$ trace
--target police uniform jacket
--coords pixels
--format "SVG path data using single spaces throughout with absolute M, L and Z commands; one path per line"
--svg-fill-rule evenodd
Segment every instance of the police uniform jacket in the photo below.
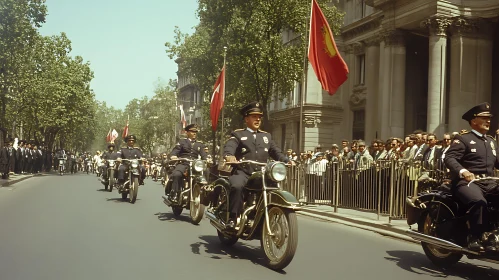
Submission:
M 482 135 L 473 129 L 472 131 L 460 135 L 456 135 L 445 155 L 445 163 L 451 174 L 453 185 L 459 185 L 467 183 L 461 177 L 460 171 L 465 169 L 476 175 L 487 176 L 494 176 L 494 167 L 499 169 L 499 161 L 497 156 L 499 151 L 496 141 L 490 135 Z
M 187 138 L 183 139 L 182 138 L 173 149 L 169 156 L 169 157 L 173 156 L 177 156 L 179 158 L 198 159 L 199 156 L 201 156 L 201 159 L 206 160 L 207 156 L 206 152 L 204 150 L 205 145 L 201 142 L 196 140 L 191 140 Z
M 121 148 L 117 153 L 118 154 L 118 158 L 127 159 L 139 159 L 143 157 L 141 150 L 136 147 L 127 147 L 129 146 Z
M 108 151 L 104 153 L 102 158 L 106 160 L 115 160 L 117 159 L 119 155 L 118 152 L 112 151 L 114 152 L 110 152 Z
M 240 129 L 233 131 L 230 138 L 226 143 L 224 147 L 224 156 L 235 156 L 237 160 L 250 160 L 264 163 L 268 162 L 269 156 L 276 161 L 288 162 L 289 160 L 284 153 L 280 150 L 272 139 L 270 133 L 260 130 L 254 132 L 247 129 Z M 250 175 L 254 172 L 261 169 L 260 167 L 250 164 L 245 164 L 243 165 L 238 165 L 236 170 L 239 169 Z

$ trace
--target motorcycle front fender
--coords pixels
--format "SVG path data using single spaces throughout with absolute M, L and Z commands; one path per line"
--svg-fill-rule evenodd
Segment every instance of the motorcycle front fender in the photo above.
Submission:
M 296 198 L 294 195 L 289 192 L 281 190 L 271 190 L 273 191 L 268 191 L 267 195 L 268 197 L 268 205 L 272 205 L 281 207 L 285 208 L 289 208 L 294 210 L 297 211 L 301 209 L 300 204 L 300 203 Z

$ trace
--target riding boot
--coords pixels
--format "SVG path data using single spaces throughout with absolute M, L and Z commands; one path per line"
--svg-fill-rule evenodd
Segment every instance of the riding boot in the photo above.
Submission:
M 497 240 L 497 236 L 493 233 L 488 234 L 488 237 L 487 234 L 486 232 L 484 235 L 485 238 L 484 239 L 483 246 L 486 252 L 493 252 L 497 251 L 497 245 L 498 247 Z
M 467 246 L 469 250 L 477 252 L 485 250 L 481 243 L 479 238 L 473 235 L 469 235 L 468 238 L 468 246 Z

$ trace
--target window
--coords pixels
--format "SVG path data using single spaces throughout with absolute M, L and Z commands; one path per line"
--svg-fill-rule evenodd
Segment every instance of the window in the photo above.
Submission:
M 363 54 L 357 56 L 357 67 L 358 71 L 357 78 L 357 85 L 364 85 L 365 83 L 365 54 Z
M 359 110 L 353 111 L 353 116 L 352 139 L 364 139 L 365 135 L 365 110 L 363 109 Z

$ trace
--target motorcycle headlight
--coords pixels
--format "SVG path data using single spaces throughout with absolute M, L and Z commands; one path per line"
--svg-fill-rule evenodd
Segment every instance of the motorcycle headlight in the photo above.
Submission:
M 196 160 L 195 162 L 194 160 L 193 167 L 194 165 L 194 170 L 197 172 L 202 172 L 206 167 L 205 162 L 202 160 Z
M 284 163 L 280 162 L 272 162 L 274 163 L 269 163 L 267 166 L 267 171 L 269 176 L 272 180 L 276 182 L 280 182 L 284 180 L 286 177 L 287 169 Z
M 63 164 L 65 162 L 63 160 L 59 160 L 59 164 Z
M 115 161 L 113 160 L 109 160 L 109 166 L 111 167 L 115 165 Z
M 140 165 L 139 164 L 138 160 L 133 160 L 131 164 L 132 168 L 136 168 Z

